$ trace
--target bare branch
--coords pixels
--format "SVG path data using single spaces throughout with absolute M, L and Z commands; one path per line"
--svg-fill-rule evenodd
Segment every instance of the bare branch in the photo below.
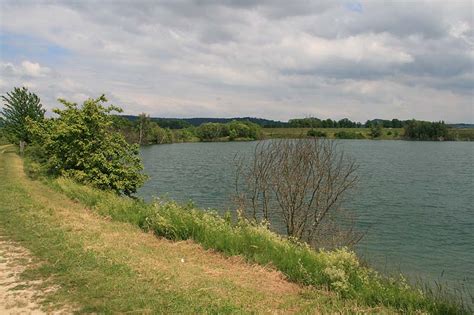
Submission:
M 343 220 L 347 212 L 340 211 L 340 206 L 347 192 L 354 188 L 358 182 L 357 167 L 355 162 L 344 154 L 335 141 L 324 139 L 312 138 L 314 139 L 292 140 L 284 139 L 280 140 L 264 141 L 257 144 L 249 163 L 245 163 L 242 158 L 238 160 L 236 176 L 236 198 L 240 211 L 255 221 L 259 219 L 270 221 L 277 217 L 283 219 L 289 236 L 293 236 L 314 246 L 326 246 L 353 245 L 359 241 L 362 236 L 354 230 L 355 220 Z M 338 222 L 337 217 L 343 221 Z

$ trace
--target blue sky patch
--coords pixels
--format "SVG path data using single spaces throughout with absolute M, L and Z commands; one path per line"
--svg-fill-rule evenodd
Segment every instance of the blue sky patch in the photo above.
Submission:
M 361 13 L 363 10 L 362 4 L 358 2 L 350 2 L 345 4 L 345 7 L 350 11 Z
M 28 60 L 45 64 L 54 64 L 71 55 L 69 50 L 41 38 L 29 36 L 29 35 L 9 33 L 0 31 L 0 60 L 17 63 L 24 60 Z

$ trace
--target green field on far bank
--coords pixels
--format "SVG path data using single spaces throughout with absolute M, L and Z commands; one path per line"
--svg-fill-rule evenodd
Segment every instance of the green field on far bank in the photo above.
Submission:
M 308 138 L 308 132 L 311 130 L 315 130 L 326 134 L 326 138 L 334 139 L 339 138 L 335 135 L 338 133 L 346 133 L 358 135 L 361 135 L 360 139 L 372 139 L 370 132 L 370 128 L 261 128 L 261 137 L 264 139 L 290 139 Z M 450 137 L 456 141 L 474 141 L 474 128 L 450 128 L 449 133 Z M 404 140 L 404 128 L 383 128 L 381 136 L 376 138 L 375 140 Z M 184 141 L 180 142 L 198 142 L 201 140 L 197 137 L 191 137 Z M 222 142 L 229 141 L 229 138 L 222 138 L 215 140 Z M 172 130 L 173 135 L 182 132 L 179 130 Z M 244 141 L 248 139 L 234 139 L 238 141 Z M 344 135 L 340 138 L 344 140 Z
M 262 133 L 264 138 L 304 138 L 308 137 L 308 132 L 313 128 L 263 128 Z M 314 128 L 314 130 L 327 134 L 327 138 L 335 139 L 337 133 L 345 132 L 346 133 L 360 134 L 366 139 L 371 139 L 370 132 L 370 128 Z M 399 140 L 403 138 L 403 128 L 387 128 L 382 130 L 382 135 L 376 139 L 391 140 Z
M 273 139 L 282 138 L 306 138 L 308 133 L 313 128 L 262 128 L 262 132 L 263 138 Z M 326 134 L 328 138 L 335 139 L 337 133 L 343 132 L 357 134 L 361 134 L 366 139 L 372 139 L 370 132 L 370 128 L 314 128 L 314 130 L 322 132 Z M 474 141 L 474 128 L 451 128 L 448 132 L 453 139 L 459 141 Z M 375 138 L 379 140 L 404 140 L 404 128 L 382 128 L 382 136 Z

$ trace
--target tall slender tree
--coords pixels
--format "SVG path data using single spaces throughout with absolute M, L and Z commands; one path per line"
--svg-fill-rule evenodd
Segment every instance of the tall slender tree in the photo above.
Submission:
M 150 116 L 144 113 L 141 113 L 139 116 L 138 126 L 139 128 L 139 145 L 142 145 L 143 143 L 144 138 L 146 143 L 148 129 L 149 129 L 150 120 Z
M 10 92 L 9 92 L 2 96 L 3 104 L 4 107 L 0 113 L 5 130 L 10 139 L 20 144 L 20 151 L 22 154 L 26 143 L 30 142 L 31 138 L 31 134 L 28 127 L 27 120 L 38 121 L 43 120 L 45 111 L 42 107 L 39 96 L 31 92 L 25 87 L 20 88 L 16 87 Z

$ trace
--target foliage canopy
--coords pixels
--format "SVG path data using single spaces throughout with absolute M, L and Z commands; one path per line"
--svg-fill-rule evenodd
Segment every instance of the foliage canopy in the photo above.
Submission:
M 381 136 L 382 136 L 383 132 L 383 125 L 379 123 L 375 123 L 370 126 L 370 131 L 369 135 L 373 138 L 377 138 Z
M 415 140 L 447 140 L 449 136 L 448 132 L 448 128 L 444 122 L 432 122 L 411 120 L 406 124 L 404 128 L 405 132 L 404 134 L 406 139 Z
M 217 123 L 206 123 L 199 126 L 196 130 L 196 134 L 199 139 L 203 141 L 211 141 L 226 137 L 230 140 L 241 139 L 250 139 L 255 140 L 260 138 L 260 131 L 261 127 L 258 125 L 249 121 L 237 121 L 235 120 L 225 124 Z
M 19 141 L 30 142 L 32 136 L 26 124 L 27 120 L 38 121 L 43 120 L 45 111 L 42 107 L 39 96 L 31 92 L 25 87 L 20 88 L 16 87 L 11 91 L 2 96 L 4 107 L 0 114 L 0 125 L 3 125 L 5 132 L 11 140 L 16 142 Z
M 121 134 L 112 130 L 113 119 L 110 113 L 114 111 L 121 112 L 120 108 L 113 106 L 103 106 L 107 101 L 104 95 L 96 99 L 88 99 L 80 106 L 62 99 L 58 99 L 66 109 L 54 109 L 59 118 L 47 120 L 42 123 L 33 123 L 32 127 L 42 150 L 42 155 L 48 171 L 56 175 L 66 175 L 79 182 L 89 184 L 100 189 L 110 190 L 127 195 L 134 193 L 143 183 L 146 177 L 141 172 L 143 168 L 138 153 L 138 146 L 128 144 Z

